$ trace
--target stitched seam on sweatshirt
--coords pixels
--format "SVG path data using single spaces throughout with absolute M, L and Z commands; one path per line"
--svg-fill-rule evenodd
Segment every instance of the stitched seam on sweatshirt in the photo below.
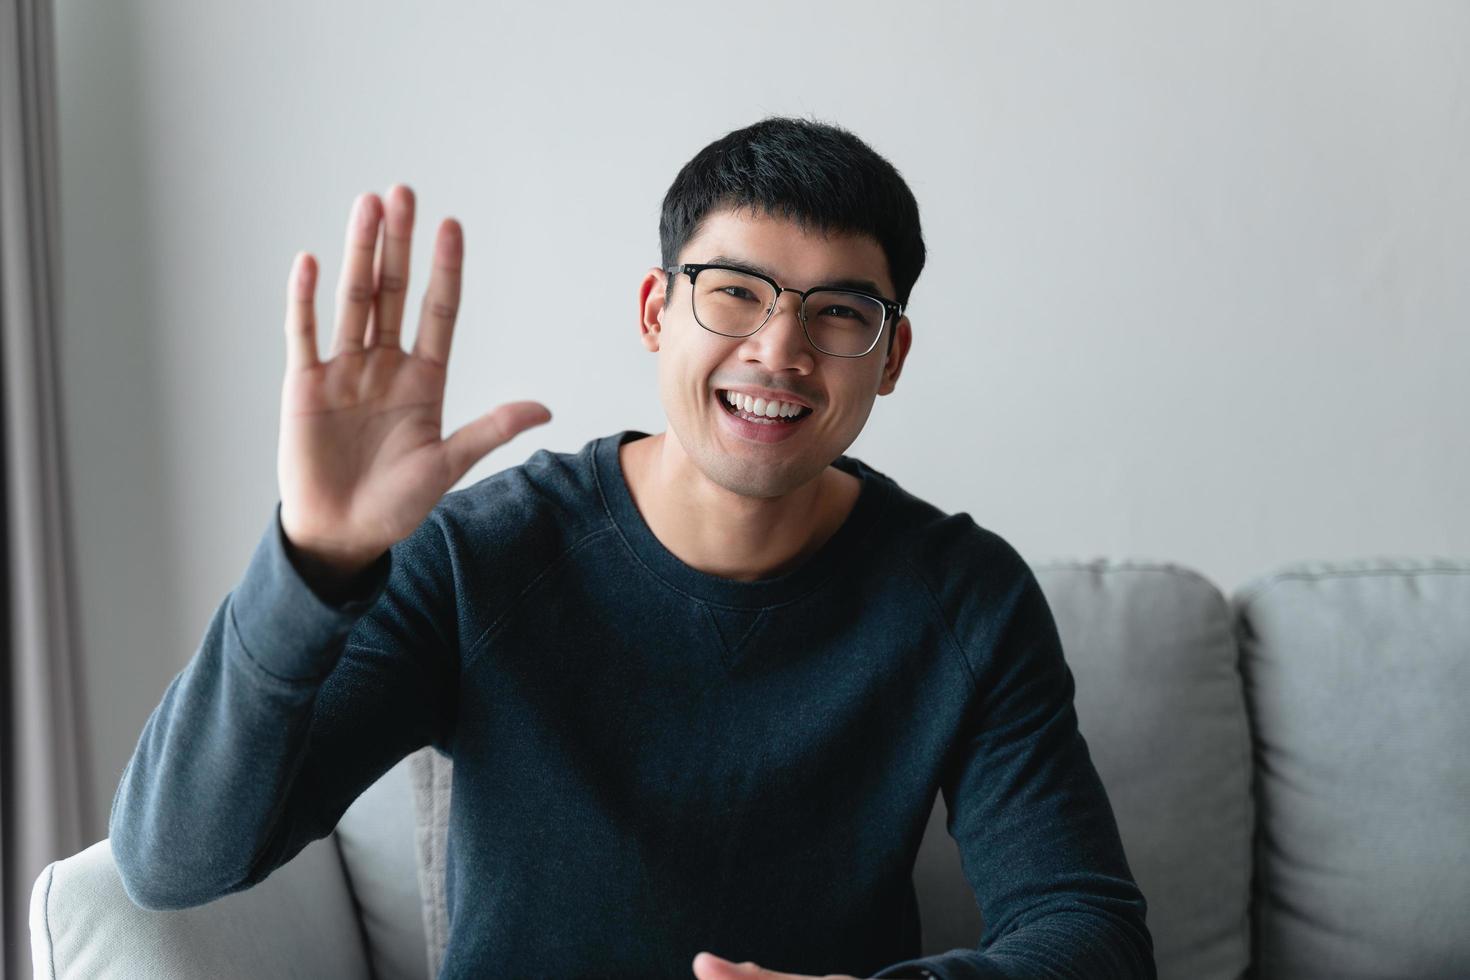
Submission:
M 493 634 L 518 608 L 523 599 L 536 588 L 543 579 L 566 560 L 571 554 L 590 542 L 614 529 L 610 527 L 604 527 L 584 535 L 547 564 L 515 597 L 502 614 L 489 624 L 476 640 L 474 640 L 461 660 L 461 674 L 466 673 L 487 644 Z
M 692 602 L 731 611 L 775 610 L 798 603 L 827 585 L 832 576 L 817 583 L 807 591 L 781 602 L 757 606 L 731 605 L 706 599 L 688 592 L 666 579 L 644 561 L 623 533 L 620 527 L 614 526 L 621 544 L 635 563 L 641 567 L 656 581 L 674 593 Z
M 701 602 L 697 604 L 704 614 L 705 619 L 711 629 L 714 633 L 720 648 L 719 653 L 722 664 L 727 671 L 731 670 L 735 657 L 734 653 L 726 641 L 717 621 L 708 604 Z
M 749 626 L 735 645 L 735 650 L 731 653 L 736 653 L 743 647 L 758 625 L 760 625 L 766 615 L 766 610 L 762 609 L 754 618 Z
M 718 640 L 722 651 L 722 660 L 727 670 L 733 670 L 740 651 L 754 631 L 763 621 L 768 613 L 766 608 L 758 609 L 750 624 L 737 641 L 733 645 L 727 641 L 713 613 L 709 603 L 697 601 Z
M 294 690 L 304 687 L 318 686 L 325 682 L 335 671 L 348 650 L 372 653 L 386 658 L 396 656 L 392 652 L 367 645 L 351 642 L 344 638 L 341 642 L 342 647 L 337 658 L 333 663 L 332 669 L 319 677 L 303 678 L 288 678 L 274 673 L 267 668 L 252 654 L 234 622 L 233 602 L 231 602 L 230 616 L 232 626 L 235 630 L 240 649 L 245 653 L 250 664 L 263 675 Z M 420 675 L 424 673 L 422 666 L 416 660 Z
M 964 667 L 966 675 L 970 680 L 972 694 L 978 696 L 978 684 L 963 647 L 958 641 L 937 597 L 919 570 L 906 554 L 900 558 L 921 587 L 924 593 L 929 599 L 945 635 L 949 639 L 951 648 Z
M 244 653 L 248 661 L 259 674 L 294 690 L 318 686 L 330 676 L 331 670 L 317 676 L 294 678 L 282 676 L 267 668 L 264 664 L 250 649 L 244 638 L 235 615 L 236 596 L 232 593 L 229 598 L 228 607 L 229 624 L 235 635 L 239 649 Z

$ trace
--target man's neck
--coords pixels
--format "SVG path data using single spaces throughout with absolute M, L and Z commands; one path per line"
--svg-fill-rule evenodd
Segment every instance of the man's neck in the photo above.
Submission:
M 855 505 L 862 484 L 859 479 L 831 465 L 806 485 L 780 498 L 745 498 L 711 482 L 662 432 L 619 446 L 619 459 L 633 502 L 658 541 L 685 564 L 701 572 L 740 581 L 750 581 L 782 574 L 819 549 L 841 526 Z

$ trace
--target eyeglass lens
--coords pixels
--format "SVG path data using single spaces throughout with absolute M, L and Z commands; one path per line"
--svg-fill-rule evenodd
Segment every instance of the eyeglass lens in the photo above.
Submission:
M 702 269 L 694 282 L 693 299 L 694 315 L 700 324 L 713 332 L 732 337 L 749 336 L 761 326 L 776 300 L 777 292 L 770 284 L 759 278 L 742 273 L 718 268 Z M 870 349 L 882 327 L 886 312 L 884 306 L 870 297 L 842 290 L 823 290 L 809 294 L 805 301 L 806 328 L 813 345 L 825 352 L 840 355 L 859 355 Z

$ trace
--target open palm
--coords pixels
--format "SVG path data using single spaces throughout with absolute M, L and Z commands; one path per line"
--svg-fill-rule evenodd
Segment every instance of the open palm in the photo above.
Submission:
M 392 187 L 386 204 L 372 193 L 358 197 L 348 224 L 345 256 L 337 294 L 336 327 L 327 361 L 317 358 L 314 300 L 318 266 L 311 254 L 299 253 L 291 270 L 286 321 L 287 365 L 283 388 L 278 462 L 282 527 L 296 549 L 345 574 L 363 568 L 420 525 L 438 501 L 475 462 L 525 429 L 550 420 L 550 411 L 538 401 L 504 403 L 441 440 L 443 401 L 449 354 L 460 294 L 464 250 L 462 229 L 457 221 L 445 218 L 437 231 L 431 272 L 412 353 L 403 351 L 400 340 L 408 276 L 414 197 L 405 185 Z

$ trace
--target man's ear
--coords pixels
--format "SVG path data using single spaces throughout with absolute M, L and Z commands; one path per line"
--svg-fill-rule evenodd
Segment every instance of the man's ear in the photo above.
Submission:
M 908 316 L 904 315 L 895 323 L 892 347 L 885 361 L 880 386 L 877 391 L 878 396 L 891 393 L 894 389 L 911 344 L 911 326 Z
M 661 334 L 661 318 L 665 303 L 667 284 L 668 280 L 665 272 L 657 267 L 651 267 L 641 282 L 639 298 L 640 338 L 645 348 L 652 352 L 658 352 Z

